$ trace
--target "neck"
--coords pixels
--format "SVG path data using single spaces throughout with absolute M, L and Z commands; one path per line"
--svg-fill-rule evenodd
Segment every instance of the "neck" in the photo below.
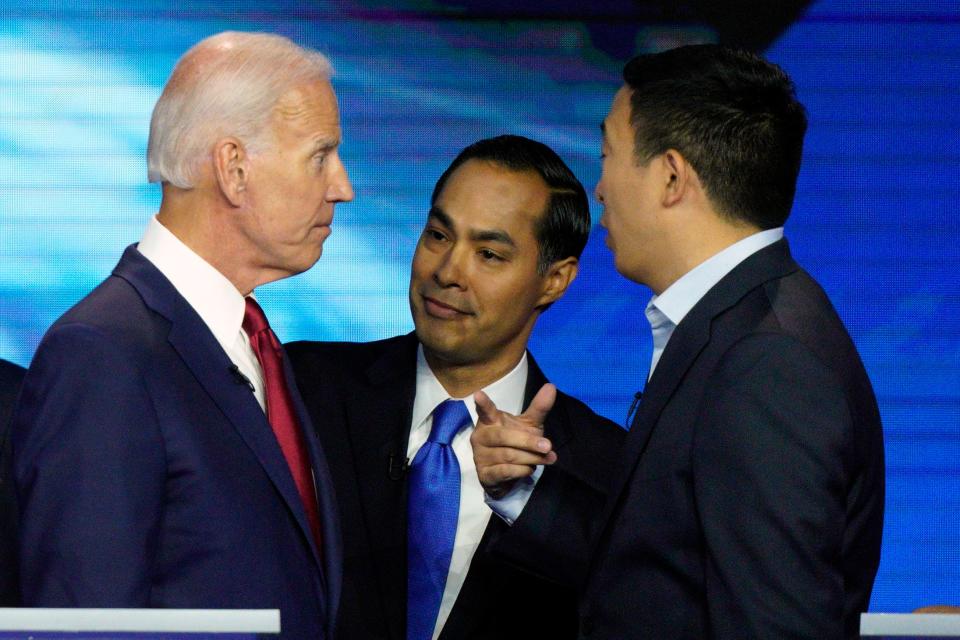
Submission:
M 219 211 L 214 203 L 206 202 L 199 190 L 179 191 L 175 194 L 168 193 L 168 188 L 165 184 L 163 200 L 156 219 L 183 243 L 227 278 L 243 296 L 249 295 L 256 286 L 263 283 L 256 269 L 249 268 L 245 259 L 245 249 L 236 236 L 224 222 L 225 216 Z
M 655 294 L 659 295 L 675 282 L 701 264 L 730 246 L 760 231 L 758 227 L 745 223 L 727 221 L 712 213 L 705 223 L 688 227 L 675 239 L 671 253 L 673 258 L 671 262 L 672 268 L 668 270 L 664 269 L 659 280 L 649 285 Z M 691 228 L 696 233 L 690 233 Z
M 523 356 L 524 350 L 507 358 L 499 358 L 496 362 L 465 364 L 452 363 L 431 352 L 424 346 L 424 354 L 428 365 L 437 379 L 450 396 L 454 398 L 465 398 L 499 380 L 512 371 L 520 361 Z

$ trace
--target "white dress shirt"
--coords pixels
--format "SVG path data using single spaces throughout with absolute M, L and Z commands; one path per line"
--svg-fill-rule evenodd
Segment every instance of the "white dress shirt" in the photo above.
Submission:
M 451 611 L 468 572 L 471 561 L 487 525 L 491 512 L 484 501 L 484 492 L 477 476 L 470 439 L 477 417 L 476 405 L 472 394 L 465 398 L 454 398 L 465 402 L 473 424 L 461 430 L 454 438 L 451 445 L 459 464 L 461 477 L 460 500 L 456 535 L 445 587 L 433 635 L 434 640 L 438 637 Z M 415 397 L 407 453 L 408 459 L 412 461 L 429 436 L 432 426 L 432 411 L 442 402 L 451 398 L 428 366 L 422 346 L 418 347 Z M 515 414 L 521 414 L 528 371 L 527 357 L 525 353 L 519 363 L 505 376 L 483 389 L 499 409 Z
M 783 228 L 779 227 L 755 233 L 733 244 L 716 254 L 685 274 L 659 295 L 651 298 L 644 310 L 653 334 L 653 349 L 648 380 L 652 377 L 653 372 L 669 340 L 677 326 L 696 304 L 721 280 L 743 261 L 758 251 L 783 238 Z
M 137 248 L 172 284 L 177 291 L 197 313 L 213 334 L 230 359 L 252 384 L 257 401 L 265 411 L 265 394 L 262 370 L 242 326 L 245 309 L 245 299 L 232 283 L 221 273 L 193 251 L 160 223 L 154 216 L 149 222 Z

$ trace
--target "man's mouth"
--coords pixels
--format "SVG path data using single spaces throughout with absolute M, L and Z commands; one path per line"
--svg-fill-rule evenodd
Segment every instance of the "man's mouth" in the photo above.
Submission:
M 446 319 L 451 319 L 471 314 L 468 312 L 428 296 L 422 296 L 425 311 L 431 316 Z

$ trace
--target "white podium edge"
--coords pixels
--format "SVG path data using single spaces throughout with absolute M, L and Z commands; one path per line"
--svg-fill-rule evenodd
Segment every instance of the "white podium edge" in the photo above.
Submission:
M 227 633 L 280 634 L 280 613 L 278 609 L 120 609 L 44 608 L 0 608 L 0 631 L 35 631 L 94 632 Z
M 861 613 L 860 630 L 861 635 L 865 637 L 894 637 L 898 636 L 960 638 L 960 614 L 899 614 Z

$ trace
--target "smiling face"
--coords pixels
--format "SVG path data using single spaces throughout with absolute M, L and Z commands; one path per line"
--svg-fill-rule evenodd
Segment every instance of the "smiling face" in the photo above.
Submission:
M 520 359 L 542 306 L 560 296 L 549 291 L 548 277 L 537 273 L 539 248 L 535 233 L 535 223 L 545 212 L 549 196 L 548 187 L 536 172 L 517 172 L 486 161 L 471 159 L 456 169 L 436 199 L 416 249 L 411 269 L 410 302 L 417 335 L 434 372 L 445 366 L 479 366 L 485 368 L 493 379 L 508 372 Z
M 316 81 L 293 89 L 282 96 L 274 110 L 270 125 L 272 133 L 263 149 L 250 154 L 249 177 L 244 187 L 247 193 L 247 212 L 242 218 L 242 232 L 251 248 L 257 268 L 271 275 L 272 280 L 302 272 L 310 268 L 320 257 L 324 240 L 330 235 L 335 203 L 353 200 L 353 190 L 338 153 L 341 135 L 336 97 L 328 81 Z

